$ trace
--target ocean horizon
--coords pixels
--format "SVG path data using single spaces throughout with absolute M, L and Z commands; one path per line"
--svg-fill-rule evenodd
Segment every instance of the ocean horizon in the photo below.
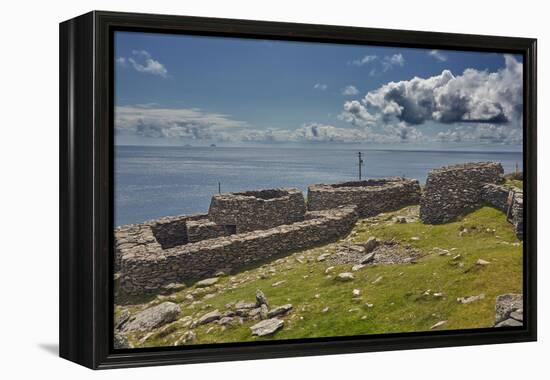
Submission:
M 466 162 L 485 161 L 497 161 L 503 165 L 505 172 L 512 172 L 517 168 L 522 171 L 522 153 L 517 147 L 503 146 L 478 146 L 432 147 L 413 146 L 409 148 L 386 146 L 378 148 L 355 144 L 323 144 L 297 145 L 260 144 L 252 146 L 159 146 L 116 145 L 114 162 L 115 178 L 115 226 L 136 223 L 165 216 L 208 212 L 211 196 L 219 192 L 228 192 L 281 187 L 295 187 L 306 194 L 308 186 L 314 184 L 358 180 L 358 161 L 357 152 L 361 151 L 364 162 L 362 178 L 377 178 L 393 176 L 401 176 L 418 179 L 424 185 L 429 170 L 442 166 Z

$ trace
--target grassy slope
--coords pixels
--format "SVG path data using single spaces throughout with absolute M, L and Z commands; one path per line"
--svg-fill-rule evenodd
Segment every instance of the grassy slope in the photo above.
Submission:
M 426 255 L 415 264 L 380 265 L 366 267 L 354 273 L 355 279 L 347 284 L 334 281 L 334 274 L 351 270 L 351 265 L 337 265 L 328 278 L 325 269 L 333 265 L 329 262 L 316 262 L 318 254 L 335 251 L 335 244 L 293 254 L 277 261 L 244 271 L 234 276 L 222 277 L 216 288 L 211 287 L 214 297 L 191 306 L 191 301 L 184 299 L 185 295 L 196 290 L 192 287 L 171 295 L 157 297 L 151 304 L 167 300 L 178 302 L 182 305 L 182 316 L 191 315 L 195 318 L 217 308 L 222 312 L 226 303 L 241 300 L 253 301 L 256 288 L 263 289 L 271 305 L 294 304 L 294 309 L 284 318 L 285 326 L 272 337 L 260 338 L 251 336 L 249 328 L 256 320 L 225 329 L 215 324 L 207 324 L 194 329 L 198 338 L 194 343 L 213 343 L 275 339 L 284 339 L 416 331 L 428 330 L 433 324 L 441 320 L 449 320 L 442 328 L 453 329 L 489 327 L 493 325 L 495 297 L 501 293 L 522 293 L 522 253 L 520 244 L 502 213 L 492 208 L 484 207 L 453 223 L 434 226 L 421 223 L 394 224 L 390 222 L 392 215 L 401 215 L 411 209 L 381 215 L 376 218 L 360 221 L 347 239 L 356 242 L 366 241 L 371 235 L 383 239 L 396 239 L 421 249 Z M 151 335 L 142 346 L 172 345 L 188 329 L 181 326 L 180 322 L 174 322 L 161 334 Z M 485 293 L 485 299 L 464 305 L 457 302 L 457 297 L 476 295 Z M 450 256 L 441 256 L 433 251 L 434 246 L 445 249 L 456 248 Z M 432 292 L 443 292 L 445 297 L 422 296 L 428 288 Z M 138 348 L 142 333 L 129 336 L 131 342 Z M 352 300 L 352 289 L 361 289 L 361 301 Z M 487 267 L 476 266 L 475 261 L 480 258 L 491 262 Z M 273 288 L 272 283 L 286 279 L 284 284 Z M 133 305 L 129 310 L 136 311 L 145 305 Z M 459 232 L 465 226 L 469 232 L 459 237 Z M 371 283 L 381 275 L 383 279 L 375 284 Z M 295 258 L 306 259 L 302 265 Z M 452 260 L 456 254 L 462 255 L 459 259 Z M 328 312 L 322 313 L 324 307 L 330 307 Z M 420 240 L 410 240 L 414 236 Z

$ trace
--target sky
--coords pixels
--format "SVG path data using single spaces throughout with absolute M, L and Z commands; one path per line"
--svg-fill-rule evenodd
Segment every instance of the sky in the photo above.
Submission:
M 214 143 L 223 145 L 292 143 L 311 144 L 316 143 L 339 144 L 352 143 L 409 146 L 471 145 L 520 147 L 522 140 L 522 56 L 494 53 L 335 44 L 127 32 L 115 32 L 115 143 L 119 145 L 207 145 Z

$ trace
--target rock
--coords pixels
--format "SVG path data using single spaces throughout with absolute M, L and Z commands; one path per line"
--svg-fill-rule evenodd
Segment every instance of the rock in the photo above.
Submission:
M 285 281 L 287 280 L 280 280 L 282 281 L 278 281 L 274 283 L 270 286 L 275 287 L 276 287 L 281 285 L 287 282 Z
M 373 252 L 371 252 L 367 254 L 360 258 L 359 263 L 360 264 L 364 265 L 373 261 L 375 256 L 375 253 Z
M 384 277 L 380 276 L 379 277 L 375 279 L 372 283 L 372 284 L 376 284 L 380 282 L 383 278 Z
M 256 303 L 252 302 L 247 302 L 240 300 L 242 301 L 239 301 L 234 305 L 235 309 L 251 309 L 256 307 Z
M 208 278 L 200 281 L 195 284 L 198 287 L 207 287 L 216 284 L 219 280 L 219 278 L 217 277 L 211 277 L 213 278 Z
M 317 257 L 317 261 L 320 262 L 325 261 L 330 255 L 329 253 L 326 253 L 322 254 Z
M 114 349 L 124 349 L 131 348 L 127 338 L 126 336 L 117 332 L 115 332 L 113 341 Z
M 419 237 L 415 236 L 414 236 L 409 239 L 412 241 L 418 241 L 421 239 Z
M 523 309 L 519 309 L 516 311 L 514 311 L 510 313 L 510 317 L 515 320 L 523 322 Z
M 476 262 L 476 265 L 481 266 L 485 266 L 490 264 L 490 262 L 482 259 L 478 259 Z
M 192 342 L 196 340 L 197 336 L 195 332 L 191 330 L 187 330 L 174 344 L 174 346 L 180 345 L 183 344 L 190 342 Z
M 197 320 L 197 324 L 199 325 L 206 324 L 212 322 L 221 318 L 221 314 L 217 309 L 215 310 L 210 312 L 203 315 Z
M 379 245 L 380 241 L 374 237 L 369 237 L 369 238 L 365 244 L 363 245 L 365 249 L 365 253 L 369 253 L 371 252 Z
M 131 316 L 131 315 L 128 309 L 123 309 L 118 316 L 115 321 L 115 330 L 122 330 L 124 326 L 129 320 Z
M 461 258 L 461 254 L 458 254 L 452 257 L 453 262 L 454 261 L 455 261 Z
M 260 308 L 260 318 L 263 320 L 268 319 L 268 309 L 267 305 L 263 304 L 262 304 Z
M 181 311 L 180 305 L 170 302 L 165 302 L 145 310 L 138 313 L 132 320 L 127 322 L 123 327 L 123 331 L 127 332 L 132 331 L 148 331 L 159 327 L 165 324 L 176 320 Z
M 256 319 L 261 318 L 262 307 L 258 307 L 248 311 L 244 316 L 252 319 Z
M 323 308 L 321 312 L 323 313 L 327 313 L 329 311 L 329 307 L 324 307 L 326 308 Z
M 480 300 L 484 299 L 485 298 L 485 294 L 482 293 L 482 294 L 476 296 L 462 297 L 457 298 L 457 302 L 461 303 L 462 304 L 466 304 Z
M 351 281 L 354 279 L 354 275 L 352 273 L 348 272 L 343 272 L 345 273 L 341 273 L 335 278 L 339 281 L 345 282 L 350 281 Z
M 523 326 L 523 323 L 514 319 L 510 318 L 496 324 L 494 327 L 514 327 Z
M 256 336 L 263 336 L 270 335 L 274 333 L 278 330 L 282 328 L 285 322 L 276 318 L 272 318 L 270 319 L 264 320 L 250 327 L 252 334 Z
M 352 270 L 353 272 L 358 271 L 366 266 L 361 264 L 357 264 L 352 266 Z
M 523 294 L 504 294 L 497 297 L 496 301 L 495 310 L 495 325 L 509 318 L 512 312 L 520 312 L 523 314 Z
M 431 326 L 430 329 L 436 329 L 446 324 L 447 322 L 447 320 L 444 320 L 440 321 Z
M 327 267 L 325 271 L 325 274 L 327 274 L 331 272 L 334 268 L 334 266 L 329 266 L 331 267 Z
M 265 304 L 267 306 L 269 306 L 267 299 L 263 292 L 259 289 L 257 289 L 256 292 L 256 302 L 255 306 L 258 307 L 259 307 L 263 304 Z
M 288 312 L 293 308 L 292 304 L 286 304 L 281 306 L 275 307 L 268 312 L 267 314 L 268 318 L 272 318 L 277 316 L 286 314 Z
M 352 294 L 355 298 L 356 297 L 360 296 L 361 292 L 359 289 L 353 289 Z
M 220 325 L 224 326 L 233 324 L 234 320 L 234 317 L 223 317 L 218 321 L 219 325 Z

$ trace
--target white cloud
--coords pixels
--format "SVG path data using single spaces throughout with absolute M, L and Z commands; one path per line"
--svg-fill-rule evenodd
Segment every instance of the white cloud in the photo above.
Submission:
M 432 50 L 428 52 L 428 55 L 432 56 L 432 57 L 441 62 L 446 62 L 448 58 L 447 57 L 446 55 L 442 53 L 438 50 Z
M 383 69 L 384 71 L 388 71 L 389 70 L 395 66 L 404 66 L 405 62 L 405 60 L 402 54 L 398 53 L 390 56 L 385 56 L 383 61 L 382 62 Z
M 120 57 L 116 58 L 116 63 L 125 68 L 129 63 L 136 71 L 160 76 L 164 78 L 168 78 L 168 72 L 165 66 L 157 60 L 153 59 L 150 53 L 144 50 L 134 50 L 131 57 Z
M 225 140 L 231 140 L 233 131 L 237 132 L 248 127 L 247 123 L 231 119 L 228 115 L 204 112 L 200 109 L 190 108 L 179 109 L 165 108 L 151 103 L 151 105 L 139 105 L 117 106 L 115 110 L 115 128 L 117 133 L 135 135 L 143 137 L 160 138 L 177 138 L 195 140 L 206 140 L 210 139 Z
M 359 59 L 356 59 L 348 62 L 348 64 L 358 66 L 362 66 L 368 64 L 377 60 L 379 56 L 375 55 L 365 55 L 365 56 Z
M 479 71 L 474 69 L 466 69 L 462 75 L 455 76 L 448 70 L 444 70 L 441 74 L 427 78 L 414 77 L 413 79 L 396 82 L 390 82 L 370 92 L 360 101 L 369 114 L 378 118 L 387 119 L 392 117 L 410 124 L 421 124 L 427 121 L 431 120 L 443 123 L 472 122 L 503 123 L 518 119 L 521 115 L 522 103 L 522 64 L 516 61 L 513 56 L 505 56 L 506 67 L 496 72 Z
M 356 87 L 352 85 L 349 85 L 342 89 L 342 95 L 347 96 L 353 96 L 358 94 L 359 92 L 359 91 Z
M 314 89 L 324 91 L 328 88 L 328 85 L 321 83 L 316 83 L 313 87 Z

